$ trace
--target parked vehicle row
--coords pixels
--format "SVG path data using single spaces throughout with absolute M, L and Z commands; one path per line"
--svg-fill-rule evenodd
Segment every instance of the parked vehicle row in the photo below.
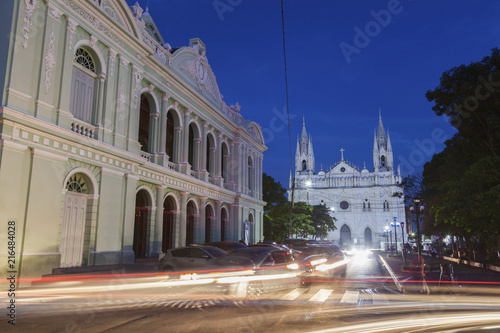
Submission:
M 214 242 L 198 245 L 191 245 L 180 248 L 168 250 L 160 261 L 159 270 L 171 279 L 191 280 L 207 278 L 212 279 L 217 283 L 225 283 L 231 285 L 229 289 L 236 290 L 246 290 L 246 296 L 256 297 L 267 289 L 285 287 L 291 284 L 309 285 L 316 278 L 329 278 L 346 277 L 346 264 L 348 260 L 342 251 L 337 245 L 301 240 L 288 240 L 283 245 L 271 242 L 252 244 L 248 246 L 239 242 Z
M 299 261 L 295 259 L 289 250 L 278 246 L 234 246 L 238 248 L 228 248 L 228 252 L 214 246 L 206 245 L 192 245 L 184 247 L 168 250 L 160 261 L 159 271 L 165 273 L 170 278 L 184 280 L 203 280 L 226 285 L 231 293 L 238 293 L 242 296 L 255 298 L 265 291 L 286 288 L 292 285 L 306 286 L 312 278 L 312 268 L 308 261 Z M 212 245 L 226 246 L 229 244 L 218 244 L 212 243 Z

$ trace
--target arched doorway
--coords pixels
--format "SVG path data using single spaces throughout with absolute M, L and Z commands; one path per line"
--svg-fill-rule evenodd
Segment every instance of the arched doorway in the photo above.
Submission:
M 345 246 L 346 245 L 350 245 L 351 243 L 351 231 L 349 227 L 345 224 L 341 227 L 340 232 L 340 244 Z
M 226 237 L 228 224 L 228 214 L 226 209 L 222 207 L 221 212 L 221 241 L 226 241 Z
M 63 219 L 61 231 L 60 248 L 61 257 L 60 262 L 60 267 L 76 267 L 82 265 L 84 251 L 85 229 L 87 218 L 87 196 L 92 193 L 92 185 L 87 176 L 81 173 L 75 173 L 68 178 L 65 188 L 66 189 L 65 198 Z
M 214 219 L 215 221 L 214 211 L 211 205 L 207 205 L 205 209 L 205 242 L 209 242 L 212 241 L 212 230 L 214 226 Z
M 186 245 L 192 244 L 194 243 L 194 239 L 195 221 L 197 215 L 197 211 L 196 206 L 193 201 L 189 201 L 187 205 L 187 210 L 186 231 Z
M 136 258 L 141 258 L 146 257 L 147 253 L 148 225 L 150 201 L 149 193 L 143 189 L 136 194 L 135 218 L 134 227 L 133 249 Z
M 366 245 L 371 245 L 372 243 L 372 232 L 370 228 L 368 227 L 367 227 L 364 232 L 365 244 Z
M 165 253 L 168 249 L 172 249 L 174 246 L 174 236 L 175 214 L 177 209 L 175 201 L 172 196 L 167 196 L 164 202 L 163 213 L 163 224 L 162 247 L 162 252 Z

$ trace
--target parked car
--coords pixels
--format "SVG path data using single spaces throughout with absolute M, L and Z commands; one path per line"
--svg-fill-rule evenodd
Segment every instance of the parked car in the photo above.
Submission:
M 296 261 L 289 251 L 281 248 L 270 246 L 260 247 L 256 246 L 243 249 L 236 250 L 221 258 L 214 262 L 214 266 L 221 268 L 228 268 L 251 269 L 253 274 L 240 280 L 228 279 L 227 281 L 232 284 L 230 289 L 235 290 L 245 288 L 247 297 L 256 298 L 262 293 L 266 291 L 286 288 L 292 285 L 306 286 L 312 277 L 311 267 L 305 263 Z
M 227 252 L 219 248 L 213 246 L 195 245 L 194 245 L 168 250 L 160 261 L 158 269 L 161 272 L 177 272 L 181 273 L 186 272 L 192 272 L 200 270 L 208 269 L 208 266 L 212 264 L 216 260 L 227 255 Z
M 232 241 L 221 241 L 217 242 L 212 242 L 204 243 L 203 245 L 209 246 L 213 246 L 221 249 L 229 253 L 237 249 L 245 248 L 248 247 L 244 244 L 240 242 Z

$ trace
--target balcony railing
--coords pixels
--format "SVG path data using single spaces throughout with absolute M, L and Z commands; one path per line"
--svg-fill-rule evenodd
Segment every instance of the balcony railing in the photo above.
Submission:
M 95 128 L 87 125 L 78 123 L 76 122 L 72 122 L 71 125 L 71 130 L 76 133 L 84 136 L 90 138 L 94 138 L 94 136 Z
M 141 157 L 145 158 L 147 161 L 151 161 L 151 158 L 152 154 L 142 151 L 140 151 L 140 153 Z

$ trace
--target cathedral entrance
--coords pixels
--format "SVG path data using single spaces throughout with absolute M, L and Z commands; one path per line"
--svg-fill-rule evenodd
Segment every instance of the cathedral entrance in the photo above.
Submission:
M 340 244 L 344 246 L 347 246 L 351 244 L 351 231 L 349 227 L 345 224 L 341 227 L 340 232 Z

